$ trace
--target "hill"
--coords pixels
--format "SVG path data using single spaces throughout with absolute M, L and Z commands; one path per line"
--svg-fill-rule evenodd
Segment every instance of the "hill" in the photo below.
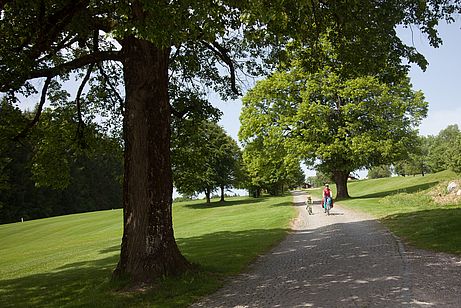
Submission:
M 408 244 L 421 248 L 457 254 L 461 254 L 461 204 L 456 202 L 442 205 L 436 202 L 433 197 L 441 192 L 445 193 L 448 182 L 460 177 L 448 170 L 440 173 L 430 174 L 425 176 L 395 177 L 351 182 L 349 187 L 352 198 L 339 202 L 343 205 L 357 210 L 364 211 L 376 217 L 394 233 Z

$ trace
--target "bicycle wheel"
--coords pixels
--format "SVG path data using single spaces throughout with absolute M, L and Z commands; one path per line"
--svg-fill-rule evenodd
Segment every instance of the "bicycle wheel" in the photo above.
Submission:
M 327 213 L 327 215 L 330 215 L 331 203 L 331 201 L 332 203 L 331 198 L 326 198 L 325 205 L 325 213 Z

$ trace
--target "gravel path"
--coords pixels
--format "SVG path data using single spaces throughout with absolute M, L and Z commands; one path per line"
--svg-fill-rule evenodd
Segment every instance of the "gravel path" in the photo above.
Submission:
M 405 248 L 389 231 L 378 222 L 363 214 L 351 211 L 336 205 L 329 216 L 323 213 L 319 203 L 314 204 L 314 214 L 309 216 L 304 206 L 305 192 L 294 192 L 294 205 L 299 209 L 299 216 L 293 224 L 291 233 L 278 246 L 251 265 L 248 272 L 235 277 L 222 289 L 192 306 L 193 307 L 461 307 L 461 258 Z

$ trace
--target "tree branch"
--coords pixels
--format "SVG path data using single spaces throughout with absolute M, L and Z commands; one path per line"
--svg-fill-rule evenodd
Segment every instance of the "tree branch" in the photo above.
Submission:
M 215 53 L 228 67 L 230 71 L 231 85 L 231 89 L 235 94 L 240 95 L 241 95 L 236 86 L 236 79 L 234 63 L 228 54 L 228 50 L 223 47 L 216 42 L 214 42 L 211 44 L 203 40 L 201 42 L 209 49 Z
M 55 77 L 61 73 L 70 71 L 76 69 L 81 68 L 89 64 L 93 64 L 101 62 L 110 60 L 117 61 L 121 61 L 121 53 L 118 51 L 99 51 L 94 53 L 88 54 L 76 59 L 51 68 L 37 70 L 30 73 L 27 79 L 31 79 L 45 77 Z
M 41 114 L 44 104 L 46 101 L 46 96 L 49 85 L 52 79 L 52 77 L 48 77 L 45 81 L 45 83 L 42 89 L 41 98 L 34 117 L 32 121 L 13 139 L 16 141 L 26 136 L 30 129 L 34 127 L 38 122 L 40 118 Z
M 5 4 L 6 4 L 8 3 L 13 1 L 9 0 L 0 0 L 0 12 L 3 11 Z
M 122 57 L 120 51 L 99 51 L 99 52 L 88 54 L 81 57 L 54 67 L 33 70 L 29 73 L 21 77 L 20 81 L 24 82 L 27 80 L 38 78 L 52 78 L 64 73 L 66 73 L 72 70 L 78 69 L 88 65 L 110 60 L 117 61 L 121 61 Z M 18 87 L 15 80 L 9 80 L 11 82 L 0 85 L 0 92 L 6 92 L 10 90 Z
M 109 77 L 105 72 L 100 62 L 97 65 L 100 73 L 101 75 L 114 93 L 121 106 L 123 106 L 124 99 L 123 101 L 123 99 L 120 95 L 115 87 L 111 82 Z
M 170 104 L 169 106 L 170 108 L 170 112 L 175 116 L 180 119 L 182 119 L 184 115 L 188 112 L 187 110 L 182 112 L 180 112 L 177 110 Z
M 83 90 L 90 77 L 95 64 L 94 63 L 89 66 L 89 67 L 81 83 L 77 92 L 76 99 L 77 112 L 78 118 L 77 133 L 77 137 L 80 142 L 83 140 L 84 134 L 84 130 L 85 124 L 83 120 L 81 109 L 81 101 L 80 101 Z

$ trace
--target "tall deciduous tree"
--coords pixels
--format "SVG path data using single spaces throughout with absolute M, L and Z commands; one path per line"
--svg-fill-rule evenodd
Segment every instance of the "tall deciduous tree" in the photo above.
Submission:
M 347 180 L 350 173 L 360 168 L 374 166 L 397 161 L 415 142 L 417 134 L 415 128 L 427 112 L 427 103 L 424 102 L 422 93 L 412 91 L 408 80 L 404 79 L 393 85 L 388 85 L 373 77 L 361 77 L 344 80 L 327 69 L 315 74 L 304 74 L 301 69 L 295 67 L 292 72 L 277 72 L 267 79 L 258 83 L 255 88 L 248 93 L 244 100 L 243 119 L 251 119 L 251 122 L 242 121 L 242 126 L 250 133 L 249 138 L 272 138 L 273 133 L 283 140 L 288 152 L 295 153 L 322 172 L 331 175 L 337 186 L 337 198 L 348 198 Z
M 74 70 L 80 70 L 82 79 L 74 103 L 81 109 L 85 86 L 93 73 L 98 75 L 110 97 L 118 97 L 115 84 L 108 78 L 117 76 L 106 72 L 116 61 L 122 66 L 125 95 L 123 106 L 125 155 L 124 160 L 124 230 L 120 259 L 116 272 L 116 276 L 129 276 L 134 283 L 146 282 L 161 276 L 181 272 L 188 268 L 188 263 L 180 253 L 174 239 L 171 216 L 172 182 L 170 163 L 170 113 L 176 102 L 186 94 L 199 91 L 193 81 L 199 79 L 207 86 L 211 86 L 225 95 L 238 92 L 235 70 L 239 65 L 235 58 L 248 59 L 258 55 L 263 61 L 244 61 L 252 71 L 258 71 L 262 62 L 270 63 L 283 54 L 283 45 L 295 38 L 314 48 L 319 34 L 333 28 L 333 40 L 338 43 L 343 51 L 340 58 L 345 62 L 352 63 L 366 60 L 376 65 L 387 63 L 388 55 L 393 58 L 406 57 L 413 61 L 424 62 L 415 49 L 404 45 L 397 37 L 394 28 L 395 24 L 416 22 L 423 24 L 422 29 L 438 44 L 434 29 L 440 16 L 452 13 L 452 8 L 445 5 L 451 1 L 398 1 L 351 3 L 284 0 L 227 1 L 187 0 L 150 2 L 141 0 L 121 1 L 66 0 L 62 1 L 1 1 L 0 31 L 3 39 L 0 49 L 0 92 L 20 92 L 27 95 L 37 91 L 29 80 L 43 78 L 42 97 L 45 97 L 52 80 L 66 80 Z M 223 75 L 215 63 L 216 59 L 229 69 L 229 75 Z M 368 50 L 367 57 L 354 55 L 357 49 Z M 170 105 L 170 96 L 175 100 Z

